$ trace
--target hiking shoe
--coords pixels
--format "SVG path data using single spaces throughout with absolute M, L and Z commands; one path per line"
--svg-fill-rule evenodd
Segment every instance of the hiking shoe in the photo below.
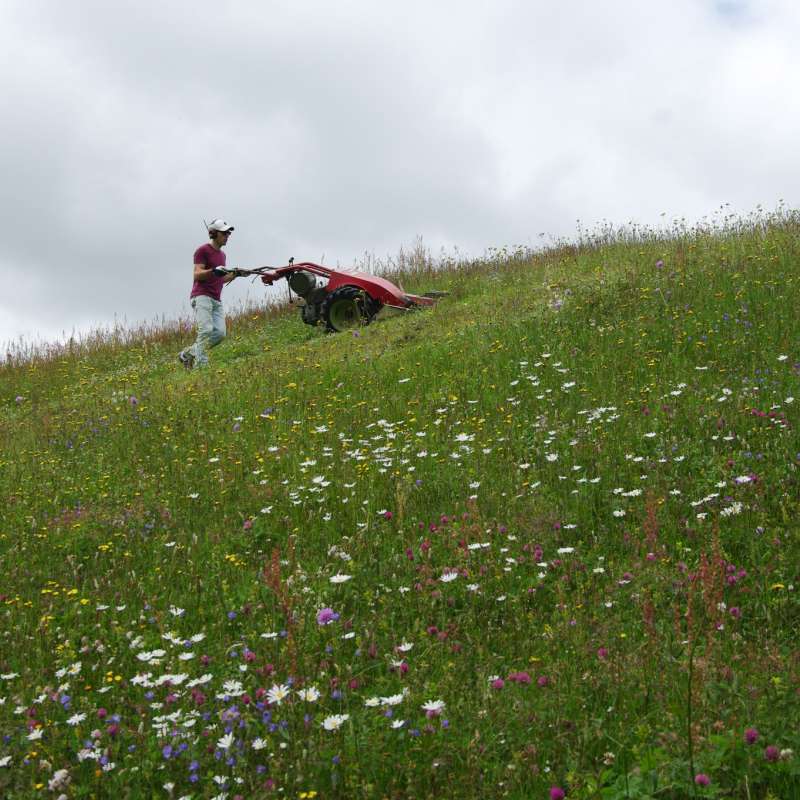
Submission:
M 194 357 L 189 353 L 184 350 L 179 353 L 178 357 L 181 363 L 187 370 L 192 370 L 194 363 Z

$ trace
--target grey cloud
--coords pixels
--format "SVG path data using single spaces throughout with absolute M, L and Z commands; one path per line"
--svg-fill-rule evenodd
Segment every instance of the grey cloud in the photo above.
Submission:
M 698 219 L 727 201 L 745 209 L 792 199 L 800 174 L 794 152 L 800 121 L 800 101 L 787 89 L 800 75 L 797 14 L 789 0 L 755 4 L 678 1 L 672 4 L 547 2 L 329 3 L 100 2 L 83 0 L 78 15 L 73 4 L 18 0 L 7 5 L 0 20 L 0 85 L 8 113 L 0 132 L 1 216 L 16 222 L 0 257 L 0 275 L 24 275 L 13 298 L 0 299 L 0 341 L 37 329 L 48 335 L 121 317 L 133 321 L 186 311 L 193 249 L 204 240 L 201 218 L 223 214 L 238 227 L 227 250 L 230 264 L 282 263 L 289 255 L 347 264 L 367 250 L 383 257 L 420 235 L 433 249 L 452 244 L 477 254 L 490 245 L 537 243 L 539 233 L 571 235 L 577 220 L 658 223 L 661 212 Z M 226 293 L 231 301 L 258 294 L 259 287 L 234 285 Z

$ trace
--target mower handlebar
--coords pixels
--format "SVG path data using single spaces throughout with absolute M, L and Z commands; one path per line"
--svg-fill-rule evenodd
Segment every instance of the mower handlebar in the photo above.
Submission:
M 260 276 L 262 281 L 266 285 L 271 285 L 276 281 L 287 276 L 296 271 L 305 270 L 324 277 L 329 277 L 333 270 L 310 262 L 294 263 L 294 258 L 290 258 L 287 265 L 279 267 L 265 266 L 248 269 L 239 270 L 237 274 Z
M 219 276 L 229 275 L 242 276 L 261 276 L 265 283 L 271 283 L 283 275 L 277 274 L 272 274 L 276 272 L 276 268 L 266 266 L 261 267 L 249 268 L 218 267 L 214 268 L 214 273 Z

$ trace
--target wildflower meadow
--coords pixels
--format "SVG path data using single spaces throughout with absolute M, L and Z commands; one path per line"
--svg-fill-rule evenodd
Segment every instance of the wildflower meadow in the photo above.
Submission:
M 477 260 L 408 259 L 392 277 L 410 291 L 447 290 L 435 307 L 332 336 L 304 325 L 293 307 L 251 309 L 229 318 L 229 334 L 205 371 L 185 371 L 175 356 L 193 337 L 185 324 L 165 324 L 128 337 L 101 336 L 37 352 L 10 351 L 0 370 L 0 792 L 2 798 L 540 798 L 544 800 L 605 798 L 800 798 L 800 435 L 800 214 L 783 209 L 688 228 L 604 230 L 542 249 L 498 249 Z

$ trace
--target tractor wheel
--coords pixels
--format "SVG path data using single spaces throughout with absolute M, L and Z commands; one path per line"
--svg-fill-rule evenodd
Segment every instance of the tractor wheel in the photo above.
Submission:
M 374 301 L 366 295 L 364 291 L 354 286 L 342 286 L 327 295 L 321 306 L 321 316 L 325 321 L 327 330 L 333 332 L 339 332 L 368 324 L 374 315 Z

